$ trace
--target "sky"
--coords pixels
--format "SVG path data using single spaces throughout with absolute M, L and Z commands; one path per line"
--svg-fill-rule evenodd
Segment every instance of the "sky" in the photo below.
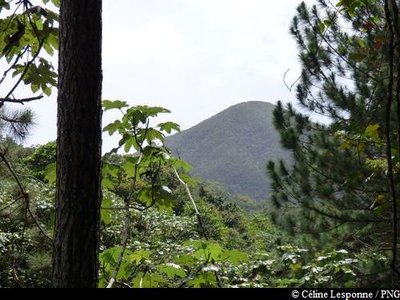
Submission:
M 289 26 L 300 1 L 296 0 L 269 1 L 265 0 L 103 0 L 103 99 L 117 99 L 126 101 L 131 105 L 141 104 L 163 106 L 173 112 L 160 121 L 171 120 L 180 124 L 182 129 L 186 129 L 237 103 L 253 100 L 275 103 L 279 100 L 286 102 L 294 101 L 296 93 L 288 91 L 283 82 L 284 73 L 289 69 L 286 80 L 291 84 L 299 75 L 298 49 L 295 42 L 289 33 Z M 49 98 L 31 105 L 36 114 L 36 125 L 26 144 L 41 144 L 56 138 L 56 92 Z M 111 149 L 116 140 L 104 135 L 103 149 Z M 117 117 L 106 112 L 104 120 L 104 125 Z

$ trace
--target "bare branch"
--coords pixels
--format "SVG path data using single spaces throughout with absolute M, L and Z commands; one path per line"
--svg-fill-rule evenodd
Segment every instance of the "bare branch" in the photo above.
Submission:
M 7 102 L 8 103 L 15 103 L 24 104 L 25 102 L 29 102 L 41 99 L 45 96 L 42 95 L 40 95 L 35 97 L 21 98 L 17 99 L 9 98 L 0 98 L 0 107 L 3 103 Z

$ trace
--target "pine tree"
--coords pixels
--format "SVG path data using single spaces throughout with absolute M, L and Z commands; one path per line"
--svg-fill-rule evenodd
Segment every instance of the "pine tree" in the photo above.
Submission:
M 400 75 L 400 49 L 393 41 L 400 41 L 396 31 L 399 25 L 396 1 L 365 0 L 361 1 L 339 1 L 336 6 L 329 1 L 319 0 L 317 5 L 310 8 L 304 2 L 299 6 L 290 31 L 299 45 L 302 70 L 296 88 L 299 105 L 314 115 L 323 115 L 325 122 L 312 121 L 309 116 L 296 111 L 290 104 L 285 109 L 280 102 L 274 112 L 275 125 L 281 135 L 282 144 L 294 152 L 295 164 L 289 168 L 283 162 L 276 164 L 269 162 L 268 171 L 273 180 L 273 201 L 280 210 L 281 219 L 293 233 L 300 234 L 314 241 L 314 247 L 344 247 L 355 252 L 364 250 L 379 251 L 391 259 L 391 267 L 394 286 L 399 283 L 395 276 L 397 272 L 397 219 L 396 194 L 400 187 L 399 173 Z M 382 279 L 388 274 L 381 274 L 374 279 Z

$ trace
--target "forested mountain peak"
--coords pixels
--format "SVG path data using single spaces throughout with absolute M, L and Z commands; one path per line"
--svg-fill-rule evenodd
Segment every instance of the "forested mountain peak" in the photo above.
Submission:
M 234 105 L 190 128 L 167 138 L 167 144 L 174 152 L 193 165 L 192 175 L 201 177 L 207 180 L 220 182 L 232 193 L 246 195 L 258 201 L 268 199 L 269 189 L 269 179 L 266 175 L 266 164 L 268 160 L 276 160 L 280 159 L 287 160 L 291 159 L 290 153 L 280 145 L 279 136 L 272 122 L 272 113 L 275 106 L 271 103 L 259 101 L 249 101 Z

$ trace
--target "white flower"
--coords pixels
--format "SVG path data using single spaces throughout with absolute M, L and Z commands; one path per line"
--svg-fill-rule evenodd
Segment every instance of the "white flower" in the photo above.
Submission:
M 172 267 L 176 269 L 181 269 L 181 266 L 178 265 L 173 263 L 166 263 L 166 266 L 168 266 Z
M 172 191 L 168 186 L 164 186 L 163 184 L 162 188 L 163 190 L 169 193 L 172 193 Z
M 337 251 L 337 253 L 348 254 L 348 251 L 344 249 L 341 249 Z
M 210 265 L 210 266 L 205 267 L 201 270 L 206 271 L 214 271 L 216 272 L 220 270 L 220 269 L 219 267 L 214 265 Z

